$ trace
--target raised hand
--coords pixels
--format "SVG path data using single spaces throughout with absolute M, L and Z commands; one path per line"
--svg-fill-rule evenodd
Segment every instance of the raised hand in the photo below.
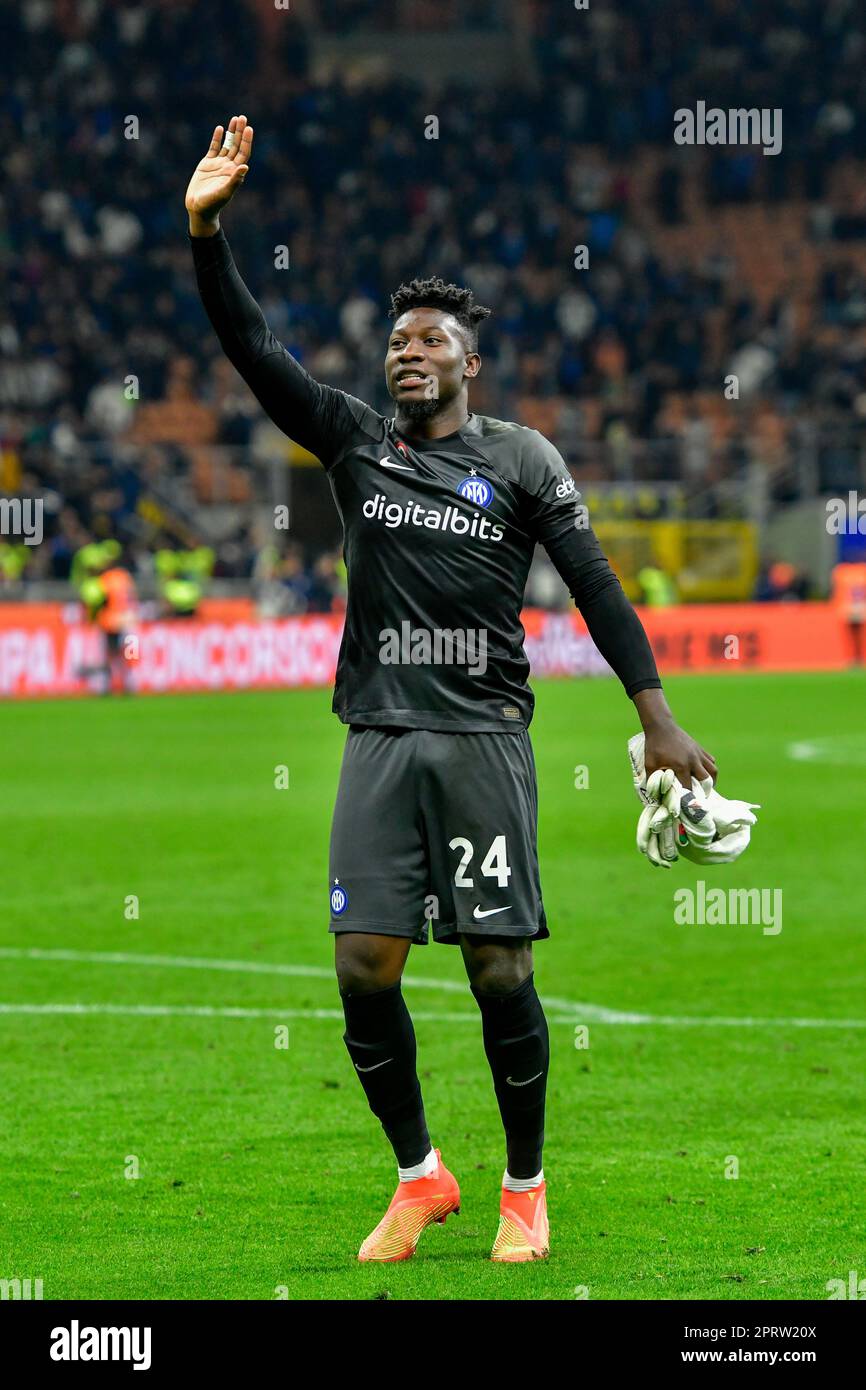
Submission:
M 244 115 L 231 117 L 227 134 L 234 138 L 226 143 L 227 137 L 222 126 L 216 127 L 207 153 L 195 169 L 186 191 L 185 206 L 190 218 L 190 229 L 193 234 L 218 230 L 218 214 L 229 202 L 249 171 L 249 163 L 254 132 Z

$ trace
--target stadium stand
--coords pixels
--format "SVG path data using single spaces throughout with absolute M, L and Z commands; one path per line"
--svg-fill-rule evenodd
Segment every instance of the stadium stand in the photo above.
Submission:
M 0 579 L 7 594 L 67 577 L 72 553 L 89 538 L 120 535 L 146 588 L 165 536 L 214 546 L 216 579 L 250 581 L 262 556 L 264 509 L 292 494 L 305 575 L 338 546 L 336 523 L 311 460 L 272 429 L 223 356 L 198 303 L 186 237 L 183 189 L 216 121 L 244 109 L 256 128 L 255 170 L 224 222 L 239 266 L 275 332 L 315 375 L 388 410 L 381 365 L 389 293 L 418 271 L 467 282 L 494 308 L 473 408 L 538 427 L 560 447 L 600 522 L 675 520 L 763 525 L 771 511 L 862 482 L 866 416 L 866 182 L 864 175 L 866 12 L 851 0 L 820 6 L 785 0 L 634 3 L 616 14 L 592 6 L 574 25 L 551 0 L 516 6 L 504 0 L 356 0 L 298 1 L 275 28 L 273 4 L 211 0 L 207 24 L 189 0 L 80 4 L 30 0 L 0 9 L 0 42 L 19 55 L 19 77 L 0 94 L 0 130 L 10 151 L 0 206 L 0 259 L 7 291 L 0 317 L 0 495 L 45 499 L 47 542 Z M 417 44 L 454 24 L 505 40 L 520 60 L 508 82 L 465 84 L 432 63 L 333 66 L 329 42 L 342 33 L 403 32 Z M 754 148 L 677 147 L 672 140 L 672 112 L 710 95 L 717 106 L 753 104 L 784 110 L 783 146 L 770 158 Z M 274 269 L 275 248 L 290 249 L 290 269 Z M 212 92 L 224 82 L 226 111 L 212 111 Z M 429 114 L 439 116 L 439 139 L 424 138 Z M 734 375 L 739 385 L 735 409 L 723 386 Z M 588 248 L 588 268 L 575 269 L 577 246 Z

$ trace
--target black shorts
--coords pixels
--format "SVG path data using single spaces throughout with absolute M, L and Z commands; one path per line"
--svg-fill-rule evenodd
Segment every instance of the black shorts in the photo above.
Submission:
M 426 945 L 431 924 L 435 941 L 459 945 L 459 934 L 545 938 L 549 936 L 542 902 L 537 855 L 537 791 L 534 759 L 528 733 L 451 733 L 406 729 L 351 727 L 347 736 L 331 832 L 330 855 L 330 932 L 354 931 L 404 937 Z

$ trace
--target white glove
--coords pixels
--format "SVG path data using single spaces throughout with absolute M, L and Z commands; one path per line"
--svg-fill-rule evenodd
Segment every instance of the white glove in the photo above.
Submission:
M 710 841 L 701 841 L 689 828 L 687 821 L 681 817 L 688 843 L 684 844 L 682 834 L 679 840 L 681 854 L 693 862 L 704 865 L 734 862 L 749 844 L 751 828 L 757 821 L 753 811 L 760 808 L 760 804 L 722 797 L 715 789 L 711 779 L 707 778 L 700 784 L 693 778 L 693 790 L 697 797 L 698 786 L 705 805 L 715 825 L 715 835 Z
M 749 844 L 751 827 L 757 822 L 753 812 L 760 804 L 725 798 L 716 791 L 710 777 L 701 782 L 693 777 L 691 791 L 685 791 L 671 769 L 657 770 L 647 780 L 645 769 L 645 739 L 642 733 L 629 739 L 628 749 L 636 791 L 644 806 L 638 826 L 638 848 L 657 866 L 670 867 L 680 853 L 691 861 L 703 865 L 733 862 Z
M 675 774 L 671 773 L 669 786 L 661 799 L 677 824 L 677 841 L 681 851 L 687 857 L 691 857 L 689 850 L 693 848 L 704 849 L 716 840 L 717 828 L 703 785 L 692 778 L 692 791 L 685 791 Z M 654 773 L 648 781 L 648 789 L 652 795 L 653 782 L 658 773 Z
M 669 791 L 676 776 L 671 770 L 657 770 L 647 785 L 644 761 L 644 737 L 641 733 L 629 740 L 628 751 L 632 767 L 635 790 L 644 807 L 638 822 L 636 840 L 639 851 L 645 854 L 654 867 L 670 868 L 678 858 L 676 839 L 678 822 L 672 814 L 670 808 L 660 803 L 660 798 Z
M 643 785 L 635 784 L 639 795 L 645 804 L 638 822 L 637 833 L 637 848 L 646 855 L 653 866 L 670 868 L 679 856 L 676 842 L 678 821 L 665 800 L 676 780 L 673 770 L 659 770 Z

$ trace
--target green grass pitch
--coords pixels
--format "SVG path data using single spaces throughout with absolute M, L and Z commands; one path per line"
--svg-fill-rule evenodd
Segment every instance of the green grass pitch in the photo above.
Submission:
M 412 1262 L 359 1267 L 355 1252 L 393 1194 L 394 1162 L 345 1054 L 327 921 L 327 837 L 343 739 L 326 691 L 7 704 L 0 709 L 4 791 L 0 893 L 0 1278 L 42 1278 L 44 1298 L 393 1299 L 827 1299 L 827 1280 L 866 1276 L 862 1210 L 866 1049 L 864 970 L 866 679 L 845 675 L 682 677 L 665 683 L 678 719 L 718 757 L 721 789 L 764 804 L 750 851 L 735 867 L 710 871 L 681 863 L 670 873 L 652 870 L 633 848 L 637 812 L 624 746 L 638 721 L 614 681 L 540 682 L 533 733 L 539 776 L 542 879 L 552 938 L 535 949 L 536 981 L 549 1009 L 552 1052 L 546 1155 L 553 1254 L 533 1266 L 492 1266 L 504 1148 L 475 1008 L 456 948 L 433 946 L 411 952 L 404 992 L 417 1021 L 419 1065 L 433 1140 L 462 1184 L 462 1215 L 427 1231 Z M 783 929 L 775 936 L 754 925 L 676 925 L 672 892 L 702 876 L 713 885 L 783 890 Z M 588 1025 L 588 1048 L 575 1047 L 575 1025 Z M 289 789 L 275 788 L 275 767 L 286 765 Z M 588 768 L 589 787 L 574 788 L 577 766 Z M 288 1048 L 274 1045 L 279 1027 L 288 1026 Z

